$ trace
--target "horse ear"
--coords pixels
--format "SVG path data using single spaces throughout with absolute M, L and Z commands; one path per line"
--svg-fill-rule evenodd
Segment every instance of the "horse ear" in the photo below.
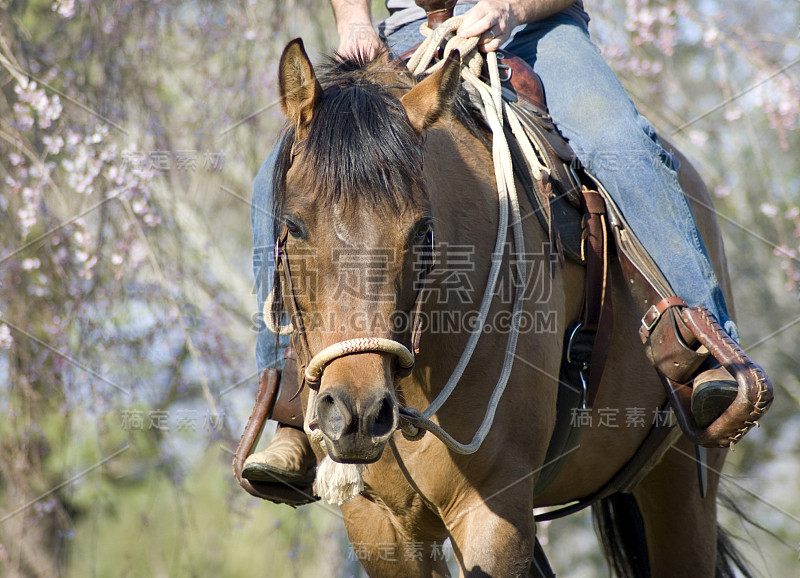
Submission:
M 449 111 L 460 85 L 460 73 L 461 59 L 459 51 L 455 50 L 450 53 L 443 67 L 424 79 L 411 89 L 401 100 L 413 128 L 418 135 Z
M 279 67 L 279 91 L 282 108 L 286 117 L 296 125 L 298 138 L 302 138 L 322 97 L 323 91 L 317 79 L 310 61 L 304 49 L 303 42 L 299 37 L 289 42 L 282 54 Z

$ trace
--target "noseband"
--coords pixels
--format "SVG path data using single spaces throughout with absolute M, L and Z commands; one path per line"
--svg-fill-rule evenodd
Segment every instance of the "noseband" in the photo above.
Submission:
M 327 347 L 315 355 L 309 362 L 304 373 L 305 382 L 313 389 L 318 389 L 324 368 L 331 362 L 341 357 L 354 354 L 371 352 L 393 354 L 396 358 L 396 376 L 403 377 L 409 375 L 413 369 L 416 359 L 409 349 L 399 342 L 389 339 L 374 337 L 365 338 L 357 338 L 339 342 Z

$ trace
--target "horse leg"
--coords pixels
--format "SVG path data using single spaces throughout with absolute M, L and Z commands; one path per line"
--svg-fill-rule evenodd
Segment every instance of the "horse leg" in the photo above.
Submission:
M 633 492 L 643 518 L 652 577 L 699 576 L 714 576 L 717 552 L 717 529 L 716 500 L 719 476 L 727 450 L 708 450 L 708 491 L 705 499 L 700 496 L 694 447 L 685 437 L 681 437 L 674 447 L 668 450 L 658 465 L 650 472 Z
M 527 576 L 533 556 L 535 537 L 532 497 L 532 484 L 529 479 L 506 489 L 500 488 L 487 491 L 483 489 L 466 500 L 459 500 L 457 506 L 452 508 L 453 517 L 445 516 L 445 522 L 450 533 L 454 549 L 462 574 L 467 577 L 488 576 Z M 498 474 L 498 479 L 515 480 Z
M 351 555 L 360 562 L 370 576 L 413 578 L 418 577 L 450 577 L 442 547 L 447 535 L 441 523 L 436 524 L 424 523 L 430 514 L 413 507 L 408 515 L 415 520 L 399 518 L 378 500 L 374 501 L 360 494 L 341 507 L 352 550 Z

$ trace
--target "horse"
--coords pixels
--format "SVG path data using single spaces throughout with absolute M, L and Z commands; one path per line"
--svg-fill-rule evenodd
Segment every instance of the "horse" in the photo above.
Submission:
M 376 57 L 333 58 L 315 69 L 298 39 L 286 46 L 279 68 L 279 97 L 287 119 L 275 172 L 275 229 L 288 271 L 275 284 L 281 291 L 277 306 L 295 315 L 311 355 L 336 343 L 358 339 L 409 343 L 409 319 L 424 318 L 412 370 L 401 372 L 394 354 L 376 349 L 337 357 L 326 364 L 314 388 L 302 389 L 304 408 L 322 435 L 311 440 L 318 457 L 363 465 L 363 491 L 341 506 L 347 534 L 368 574 L 376 576 L 449 576 L 448 566 L 435 550 L 449 537 L 462 576 L 520 576 L 535 575 L 536 522 L 533 508 L 571 503 L 597 491 L 629 461 L 648 433 L 644 427 L 625 427 L 621 417 L 626 408 L 662 408 L 666 395 L 636 333 L 641 321 L 617 264 L 611 264 L 610 287 L 614 302 L 614 331 L 600 388 L 591 412 L 595 424 L 611 411 L 619 415 L 618 427 L 586 427 L 576 449 L 565 456 L 562 471 L 541 493 L 534 490 L 555 425 L 559 367 L 566 324 L 581 314 L 585 268 L 568 260 L 553 266 L 548 234 L 532 216 L 535 209 L 524 195 L 519 200 L 530 271 L 545 271 L 523 303 L 527 327 L 519 332 L 516 357 L 491 427 L 478 451 L 467 455 L 451 451 L 435 435 L 408 436 L 400 429 L 399 407 L 426 408 L 444 388 L 468 342 L 470 325 L 490 271 L 498 222 L 497 193 L 489 133 L 465 99 L 456 61 L 419 80 L 383 52 Z M 610 496 L 594 506 L 607 556 L 619 573 L 670 577 L 728 575 L 733 556 L 717 523 L 716 497 L 726 449 L 708 449 L 708 488 L 702 498 L 693 444 L 682 434 L 629 493 Z M 432 419 L 457 440 L 470 440 L 479 426 L 503 365 L 508 332 L 499 321 L 487 325 L 458 384 Z M 732 303 L 723 245 L 704 183 L 689 161 L 676 151 L 680 161 L 679 181 L 686 191 L 728 303 Z M 510 246 L 503 255 L 499 286 L 515 286 Z M 508 319 L 509 300 L 496 295 L 489 312 L 489 320 Z M 420 298 L 420 280 L 434 258 L 436 275 L 429 272 L 425 297 Z M 437 329 L 435 319 L 457 320 Z

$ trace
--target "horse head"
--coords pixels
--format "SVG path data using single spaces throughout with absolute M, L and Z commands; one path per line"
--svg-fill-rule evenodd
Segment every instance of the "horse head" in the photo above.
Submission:
M 398 404 L 395 380 L 413 365 L 411 330 L 426 258 L 433 245 L 433 222 L 422 167 L 422 142 L 425 131 L 449 110 L 459 85 L 459 63 L 457 53 L 438 71 L 417 84 L 406 70 L 390 63 L 385 54 L 369 62 L 331 61 L 318 78 L 298 38 L 285 47 L 279 70 L 280 101 L 287 120 L 275 173 L 275 222 L 279 255 L 283 258 L 281 296 L 316 371 L 308 383 L 314 389 L 311 425 L 322 432 L 329 455 L 336 461 L 368 463 L 377 460 L 398 425 Z M 406 353 L 399 368 L 397 350 Z M 328 353 L 339 344 L 344 344 L 332 357 Z

